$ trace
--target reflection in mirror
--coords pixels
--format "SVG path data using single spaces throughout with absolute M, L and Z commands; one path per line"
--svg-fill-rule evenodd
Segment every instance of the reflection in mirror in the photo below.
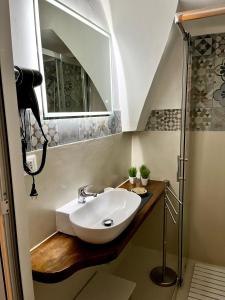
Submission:
M 111 76 L 110 39 L 108 34 L 72 11 L 69 10 L 57 2 L 57 6 L 53 5 L 56 1 L 38 0 L 40 24 L 39 58 L 40 68 L 44 73 L 45 81 L 45 86 L 43 90 L 43 104 L 45 117 L 53 117 L 107 114 L 111 109 Z

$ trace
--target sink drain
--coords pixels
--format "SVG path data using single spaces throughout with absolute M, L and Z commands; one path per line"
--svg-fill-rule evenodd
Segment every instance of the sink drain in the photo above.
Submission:
M 105 227 L 109 227 L 113 225 L 113 223 L 114 223 L 112 219 L 108 218 L 109 219 L 104 219 L 102 222 L 102 223 Z

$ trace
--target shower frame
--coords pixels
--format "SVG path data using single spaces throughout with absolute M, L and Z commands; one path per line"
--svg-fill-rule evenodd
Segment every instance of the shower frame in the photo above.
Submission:
M 199 9 L 182 12 L 178 12 L 175 16 L 175 23 L 178 27 L 184 42 L 183 70 L 182 89 L 182 96 L 181 119 L 181 126 L 180 149 L 180 154 L 178 157 L 178 165 L 177 180 L 179 183 L 179 198 L 181 202 L 179 205 L 179 215 L 178 238 L 178 283 L 181 287 L 183 281 L 184 259 L 183 253 L 184 243 L 184 205 L 186 202 L 186 197 L 185 193 L 187 174 L 187 166 L 189 150 L 189 116 L 190 108 L 189 85 L 189 77 L 191 72 L 190 67 L 191 69 L 190 44 L 191 34 L 184 29 L 183 22 L 197 20 L 212 17 L 218 16 L 225 15 L 225 6 L 223 7 L 212 8 L 206 9 Z

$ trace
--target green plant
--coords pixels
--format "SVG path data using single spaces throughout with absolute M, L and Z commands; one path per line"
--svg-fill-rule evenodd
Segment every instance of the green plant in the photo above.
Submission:
M 140 174 L 143 179 L 145 179 L 149 178 L 150 172 L 149 168 L 147 166 L 143 165 L 142 165 L 139 170 L 140 170 Z
M 128 171 L 130 177 L 136 177 L 137 173 L 137 168 L 135 167 L 130 167 Z

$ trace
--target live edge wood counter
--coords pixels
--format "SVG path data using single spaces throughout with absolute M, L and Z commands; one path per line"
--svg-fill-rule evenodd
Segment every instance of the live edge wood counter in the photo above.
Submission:
M 109 262 L 118 257 L 121 252 L 133 236 L 137 230 L 152 210 L 157 201 L 159 200 L 164 192 L 164 183 L 160 181 L 151 181 L 147 188 L 149 192 L 150 190 L 153 194 L 149 201 L 140 209 L 131 223 L 121 235 L 110 243 L 99 245 L 94 245 L 83 242 L 80 239 L 58 232 L 41 244 L 31 252 L 32 266 L 33 279 L 40 282 L 47 283 L 57 283 L 67 278 L 80 269 Z M 120 186 L 129 190 L 134 186 L 127 182 Z

